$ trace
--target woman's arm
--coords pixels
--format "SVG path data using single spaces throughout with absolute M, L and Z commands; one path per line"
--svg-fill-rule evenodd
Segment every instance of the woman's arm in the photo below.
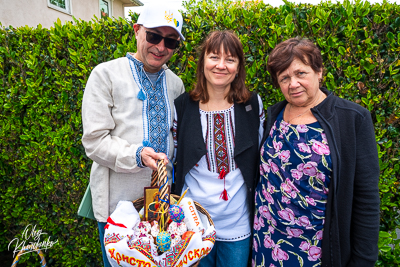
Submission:
M 360 266 L 364 267 L 369 266 L 374 266 L 378 256 L 378 246 L 380 206 L 379 191 L 378 185 L 380 172 L 377 148 L 377 144 L 375 138 L 374 128 L 369 111 L 360 124 L 358 128 L 356 139 L 356 167 L 354 183 L 353 209 L 351 228 L 351 234 L 352 254 L 350 262 L 348 264 L 349 267 Z

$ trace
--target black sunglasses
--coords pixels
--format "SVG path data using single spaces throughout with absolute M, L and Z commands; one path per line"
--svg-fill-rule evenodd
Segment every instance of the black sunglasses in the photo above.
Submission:
M 163 38 L 164 40 L 164 44 L 166 48 L 170 49 L 174 49 L 178 47 L 180 42 L 177 40 L 172 38 L 164 37 L 156 33 L 148 31 L 146 31 L 146 41 L 152 44 L 159 44 Z

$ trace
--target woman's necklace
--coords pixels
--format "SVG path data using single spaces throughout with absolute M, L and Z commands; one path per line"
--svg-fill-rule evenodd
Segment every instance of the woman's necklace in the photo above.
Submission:
M 305 114 L 318 104 L 321 97 L 321 92 L 315 104 L 304 112 L 290 119 L 289 119 L 287 123 L 290 124 L 290 122 L 299 117 L 303 116 Z M 288 112 L 290 114 L 288 114 L 290 118 L 291 107 L 292 109 L 292 104 L 290 103 L 289 102 L 290 106 Z

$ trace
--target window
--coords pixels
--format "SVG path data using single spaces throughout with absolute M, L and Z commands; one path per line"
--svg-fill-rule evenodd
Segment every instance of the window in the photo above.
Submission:
M 71 14 L 70 1 L 71 0 L 48 0 L 48 6 L 59 11 L 64 12 L 66 13 Z
M 101 18 L 113 17 L 112 16 L 111 7 L 111 1 L 109 0 L 100 0 L 100 12 Z

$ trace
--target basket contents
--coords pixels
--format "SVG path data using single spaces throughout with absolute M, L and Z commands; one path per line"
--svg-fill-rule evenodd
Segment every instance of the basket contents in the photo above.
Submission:
M 112 266 L 168 267 L 176 266 L 183 267 L 193 265 L 209 253 L 214 246 L 215 238 L 215 229 L 209 215 L 200 205 L 189 198 L 184 197 L 185 193 L 181 196 L 169 195 L 166 175 L 159 175 L 163 171 L 158 170 L 160 188 L 150 187 L 151 197 L 147 196 L 134 202 L 128 201 L 120 201 L 115 210 L 107 220 L 104 243 L 108 258 Z
M 214 244 L 215 238 L 215 228 L 208 221 L 202 222 L 205 226 L 204 233 L 191 231 L 188 231 L 184 222 L 179 223 L 171 222 L 168 226 L 167 231 L 160 231 L 157 222 L 153 220 L 152 224 L 146 221 L 141 221 L 138 213 L 130 201 L 120 201 L 117 206 L 116 210 L 111 215 L 108 220 L 105 231 L 105 246 L 108 258 L 112 266 L 131 266 L 154 267 L 190 266 L 195 263 L 210 252 Z
M 194 201 L 190 198 L 183 198 L 181 202 L 182 210 L 183 208 L 184 218 L 184 222 L 186 223 L 188 230 L 196 232 L 204 232 L 204 227 L 202 223 L 199 215 L 195 206 Z

